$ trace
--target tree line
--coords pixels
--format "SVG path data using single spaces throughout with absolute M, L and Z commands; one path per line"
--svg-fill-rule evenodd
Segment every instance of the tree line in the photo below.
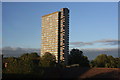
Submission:
M 56 63 L 56 59 L 54 55 L 51 53 L 47 52 L 41 57 L 35 52 L 33 53 L 26 53 L 22 55 L 19 57 L 3 57 L 3 73 L 18 73 L 22 74 L 31 73 L 40 74 L 44 73 L 44 72 L 43 68 L 48 67 L 59 67 L 64 68 L 65 66 L 63 62 L 62 63 L 62 60 L 60 64 Z M 87 56 L 84 56 L 84 54 L 81 50 L 77 49 L 73 49 L 70 52 L 69 56 L 68 54 L 68 66 L 75 65 L 73 64 L 78 64 L 80 68 L 81 67 L 98 67 L 113 68 L 120 68 L 120 58 L 116 58 L 112 56 L 108 56 L 105 54 L 101 54 L 97 56 L 94 60 L 90 61 L 89 61 Z

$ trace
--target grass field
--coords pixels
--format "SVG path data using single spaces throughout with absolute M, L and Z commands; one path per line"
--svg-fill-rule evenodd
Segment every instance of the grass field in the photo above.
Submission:
M 31 75 L 33 74 L 3 74 L 3 79 L 1 80 L 10 80 L 8 79 L 17 80 L 15 79 L 20 80 L 43 80 L 41 79 L 47 80 L 45 79 L 49 80 L 54 79 L 58 80 L 59 79 L 64 80 L 62 79 L 68 80 L 66 79 L 79 80 L 85 80 L 89 79 L 92 80 L 90 79 L 94 80 L 92 79 L 96 80 L 100 79 L 101 80 L 103 79 L 108 80 L 120 80 L 120 68 L 83 68 L 77 67 L 73 67 L 71 68 L 45 68 L 44 71 L 44 75 L 42 77 L 37 74 L 38 73 Z

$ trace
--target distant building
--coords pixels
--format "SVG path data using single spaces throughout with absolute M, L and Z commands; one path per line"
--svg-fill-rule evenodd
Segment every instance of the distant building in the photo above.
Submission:
M 54 55 L 55 55 L 56 59 L 56 62 L 64 61 L 66 65 L 68 60 L 69 46 L 69 10 L 66 8 L 62 8 L 61 10 L 53 13 L 42 16 L 42 38 L 41 51 L 41 55 L 44 55 L 45 52 L 49 52 Z

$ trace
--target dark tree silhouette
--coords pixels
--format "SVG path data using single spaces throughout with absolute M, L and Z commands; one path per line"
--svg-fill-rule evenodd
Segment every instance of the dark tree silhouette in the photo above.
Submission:
M 75 64 L 79 64 L 80 67 L 89 67 L 89 61 L 87 57 L 83 55 L 83 52 L 78 49 L 72 49 L 70 52 L 69 58 L 68 61 L 69 65 Z

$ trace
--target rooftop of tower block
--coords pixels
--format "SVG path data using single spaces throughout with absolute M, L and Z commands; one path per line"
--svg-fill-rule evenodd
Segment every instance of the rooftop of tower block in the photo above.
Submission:
M 58 11 L 48 14 L 41 16 L 43 17 L 48 16 L 59 12 L 61 11 Z M 59 10 L 66 9 L 69 11 L 69 9 L 67 8 L 62 8 Z
M 41 17 L 45 17 L 53 14 L 60 12 L 58 11 L 54 12 L 49 14 L 47 14 Z

